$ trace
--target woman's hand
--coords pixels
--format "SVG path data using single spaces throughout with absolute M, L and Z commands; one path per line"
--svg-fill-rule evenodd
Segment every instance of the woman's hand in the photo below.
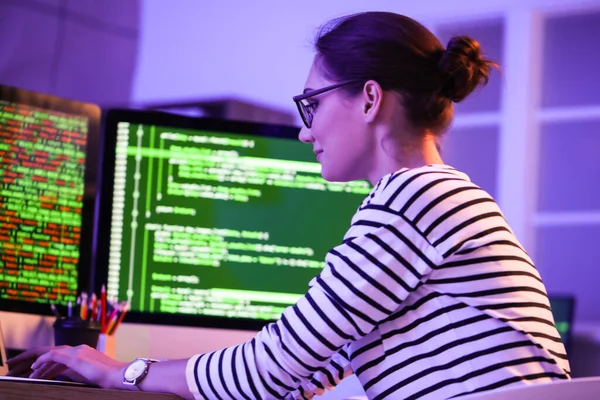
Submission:
M 31 350 L 11 360 L 12 364 L 21 360 L 30 360 L 34 355 L 40 355 L 30 367 L 32 371 L 29 378 L 46 379 L 52 379 L 58 375 L 64 375 L 76 381 L 96 385 L 105 388 L 122 388 L 123 372 L 127 364 L 119 362 L 88 346 L 83 345 L 75 347 L 64 346 L 51 348 L 44 348 Z M 22 361 L 19 371 L 23 369 L 27 362 Z
M 188 359 L 170 360 L 153 364 L 141 384 L 136 386 L 123 384 L 123 376 L 128 363 L 122 363 L 112 359 L 94 349 L 87 346 L 70 347 L 66 346 L 59 347 L 42 347 L 29 350 L 9 360 L 11 376 L 27 376 L 40 379 L 52 379 L 58 375 L 63 375 L 75 381 L 99 386 L 105 388 L 148 391 L 175 394 L 186 399 L 194 399 L 187 384 L 186 373 Z

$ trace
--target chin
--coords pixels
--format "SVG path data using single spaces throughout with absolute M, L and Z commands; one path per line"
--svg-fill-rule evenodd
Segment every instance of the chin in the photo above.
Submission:
M 353 176 L 345 171 L 336 171 L 326 167 L 322 166 L 321 174 L 324 179 L 329 182 L 347 182 L 360 179 Z

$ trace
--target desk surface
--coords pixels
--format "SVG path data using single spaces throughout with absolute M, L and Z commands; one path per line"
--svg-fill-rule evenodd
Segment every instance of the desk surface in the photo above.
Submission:
M 140 400 L 144 399 L 155 400 L 182 400 L 178 396 L 166 394 L 115 390 L 110 390 L 95 388 L 71 386 L 64 386 L 28 383 L 22 382 L 0 381 L 0 399 L 5 400 L 17 400 L 32 399 L 55 400 L 70 398 L 84 398 L 87 400 Z

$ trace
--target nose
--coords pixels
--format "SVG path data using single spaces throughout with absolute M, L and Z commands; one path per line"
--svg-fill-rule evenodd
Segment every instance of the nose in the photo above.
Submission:
M 299 136 L 299 140 L 305 144 L 309 144 L 314 142 L 314 138 L 312 135 L 311 129 L 307 128 L 304 126 L 300 129 Z

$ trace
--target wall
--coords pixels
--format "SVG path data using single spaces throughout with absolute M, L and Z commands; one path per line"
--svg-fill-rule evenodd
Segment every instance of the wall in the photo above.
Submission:
M 126 104 L 130 101 L 137 57 L 140 17 L 140 9 L 138 0 L 119 1 L 69 0 L 1 0 L 0 8 L 0 83 L 83 101 L 95 102 L 103 105 Z
M 490 0 L 486 1 L 460 0 L 449 2 L 430 0 L 415 2 L 399 2 L 392 0 L 374 0 L 367 3 L 357 0 L 323 2 L 316 0 L 283 3 L 275 0 L 264 0 L 249 7 L 243 0 L 231 0 L 208 4 L 191 0 L 181 0 L 175 3 L 147 0 L 142 3 L 141 11 L 142 15 L 139 62 L 132 98 L 135 103 L 143 103 L 173 99 L 207 97 L 231 94 L 276 107 L 285 107 L 294 110 L 291 96 L 301 91 L 313 57 L 311 42 L 319 26 L 330 18 L 360 11 L 377 10 L 400 12 L 418 19 L 428 25 L 435 20 L 450 21 L 503 16 L 508 10 L 579 8 L 598 1 L 548 0 Z

